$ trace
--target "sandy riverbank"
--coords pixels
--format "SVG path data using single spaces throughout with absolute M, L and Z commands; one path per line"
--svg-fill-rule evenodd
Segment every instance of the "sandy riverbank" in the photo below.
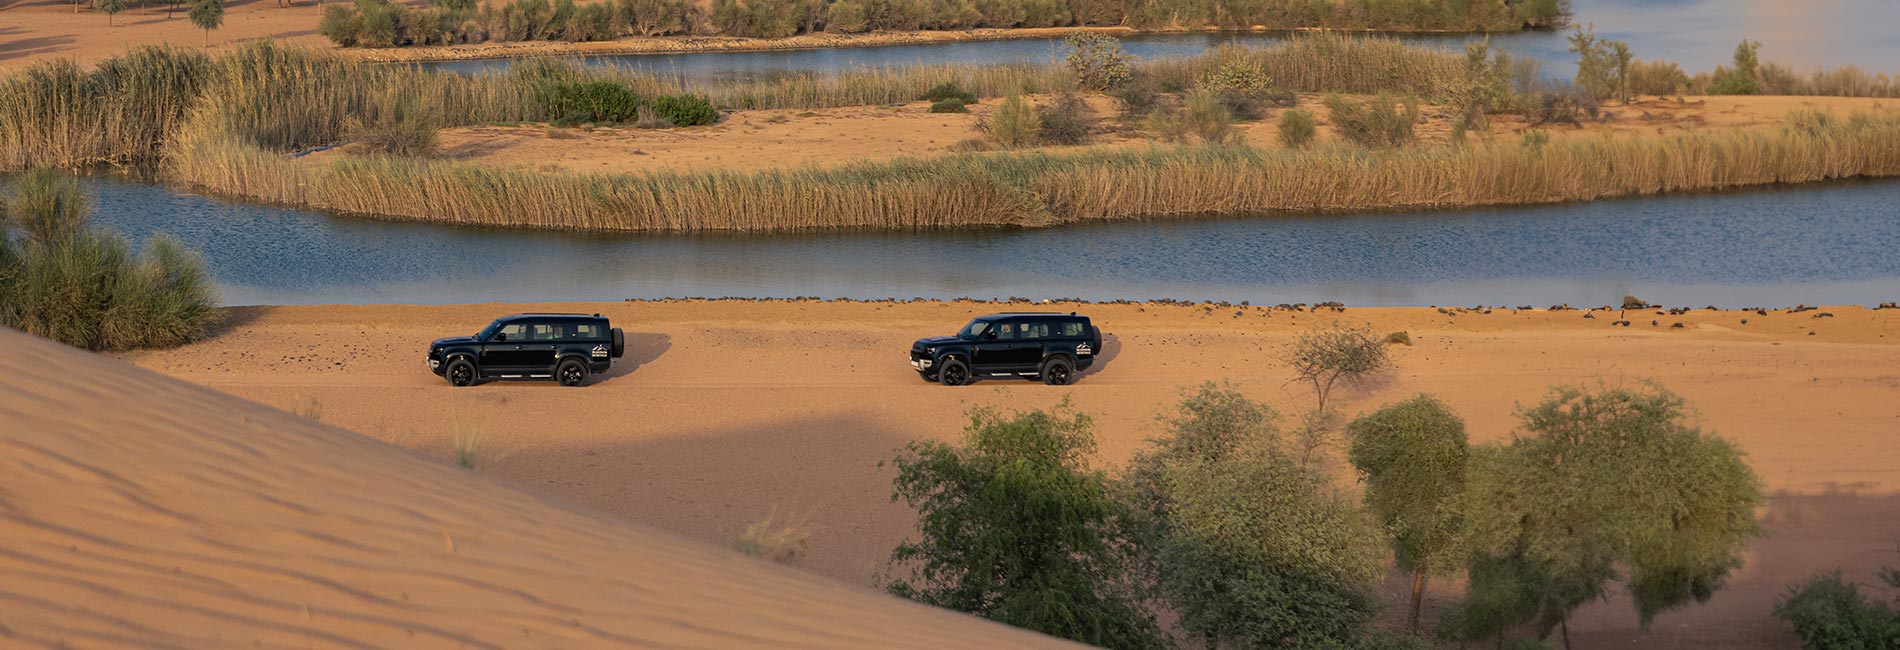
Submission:
M 703 127 L 658 130 L 627 127 L 550 128 L 542 124 L 490 125 L 449 128 L 439 131 L 438 158 L 500 168 L 614 174 L 659 171 L 748 171 L 826 167 L 948 153 L 965 141 L 984 137 L 977 127 L 1000 103 L 993 98 L 971 107 L 970 114 L 930 113 L 928 103 L 807 110 L 741 110 L 728 112 L 719 123 Z M 1521 139 L 1525 131 L 1542 130 L 1558 138 L 1609 134 L 1646 135 L 1783 125 L 1796 110 L 1818 110 L 1844 117 L 1857 112 L 1875 113 L 1893 111 L 1900 102 L 1875 98 L 1751 96 L 1691 96 L 1683 100 L 1652 98 L 1603 108 L 1607 119 L 1582 125 L 1536 125 L 1518 115 L 1493 116 L 1490 131 L 1466 136 L 1474 141 L 1489 138 L 1510 142 Z M 1161 143 L 1154 134 L 1116 120 L 1117 106 L 1113 99 L 1095 94 L 1086 98 L 1097 119 L 1093 143 L 1080 147 L 1049 147 L 1046 151 L 1139 148 Z M 1417 131 L 1423 143 L 1441 145 L 1449 142 L 1456 111 L 1440 106 L 1426 105 Z M 1268 149 L 1281 148 L 1275 120 L 1284 109 L 1274 109 L 1261 120 L 1236 125 L 1245 144 Z M 1335 130 L 1317 94 L 1300 95 L 1300 107 L 1316 117 L 1319 143 L 1336 138 Z M 302 165 L 322 166 L 352 154 L 340 148 L 298 158 Z M 1032 101 L 1048 103 L 1049 97 L 1032 97 Z
M 1286 412 L 1302 407 L 1305 397 L 1276 359 L 1293 335 L 1320 321 L 1342 320 L 1409 332 L 1416 345 L 1396 349 L 1398 370 L 1371 388 L 1347 394 L 1343 409 L 1354 414 L 1423 390 L 1439 395 L 1466 417 L 1474 441 L 1499 441 L 1511 435 L 1514 408 L 1537 401 L 1552 384 L 1658 382 L 1690 399 L 1706 426 L 1737 443 L 1775 496 L 1763 515 L 1771 535 L 1754 546 L 1745 566 L 1709 605 L 1663 615 L 1646 636 L 1623 599 L 1589 607 L 1571 630 L 1586 647 L 1787 648 L 1794 640 L 1768 612 L 1787 584 L 1840 564 L 1860 575 L 1894 559 L 1891 544 L 1900 534 L 1900 438 L 1900 310 L 1832 308 L 1796 313 L 1699 310 L 1676 316 L 1631 311 L 1632 327 L 1613 327 L 1616 313 L 1495 309 L 1490 314 L 1426 309 L 1350 309 L 1336 313 L 1191 306 L 1049 305 L 1036 309 L 1085 310 L 1109 335 L 1101 366 L 1068 388 L 1005 380 L 952 389 L 922 382 L 902 360 L 910 339 L 949 332 L 973 314 L 1026 307 L 950 302 L 878 303 L 665 301 L 590 304 L 243 308 L 216 338 L 176 350 L 128 355 L 135 364 L 243 398 L 294 411 L 447 462 L 454 432 L 484 431 L 481 474 L 717 544 L 729 543 L 747 524 L 774 512 L 810 527 L 810 554 L 799 567 L 856 584 L 870 584 L 892 546 L 910 533 L 911 513 L 889 501 L 891 469 L 879 466 L 909 440 L 955 438 L 970 406 L 1047 407 L 1066 397 L 1097 419 L 1101 464 L 1117 468 L 1155 431 L 1154 420 L 1188 386 L 1223 378 Z M 473 331 L 498 314 L 540 310 L 602 312 L 628 331 L 631 350 L 610 375 L 583 390 L 540 383 L 498 383 L 453 390 L 423 368 L 421 352 L 429 339 Z

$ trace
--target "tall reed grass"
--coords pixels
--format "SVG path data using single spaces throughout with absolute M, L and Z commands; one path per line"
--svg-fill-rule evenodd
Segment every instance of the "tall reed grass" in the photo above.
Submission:
M 828 169 L 617 175 L 528 172 L 449 162 L 355 157 L 326 165 L 298 163 L 245 143 L 211 138 L 190 141 L 172 160 L 172 173 L 216 191 L 272 201 L 426 221 L 493 226 L 614 231 L 785 230 L 823 228 L 936 228 L 978 226 L 1033 226 L 1157 215 L 1299 213 L 1555 202 L 1900 174 L 1900 115 L 1856 116 L 1847 119 L 1801 120 L 1802 126 L 1656 135 L 1572 136 L 1534 148 L 1507 141 L 1448 147 L 1367 150 L 1340 146 L 1271 151 L 1241 146 L 1186 146 L 1065 153 L 966 154 Z

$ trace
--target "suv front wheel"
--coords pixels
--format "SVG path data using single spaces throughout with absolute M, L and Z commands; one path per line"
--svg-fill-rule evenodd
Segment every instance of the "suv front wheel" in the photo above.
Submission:
M 460 387 L 470 386 L 474 383 L 476 372 L 474 365 L 465 359 L 456 359 L 451 361 L 444 372 L 444 376 L 451 386 Z
M 1065 358 L 1057 357 L 1046 360 L 1043 364 L 1040 373 L 1042 381 L 1047 385 L 1056 386 L 1066 385 L 1072 380 L 1073 368 L 1071 363 Z
M 943 361 L 941 366 L 938 370 L 938 380 L 945 386 L 960 386 L 969 382 L 969 368 L 961 359 L 949 358 Z

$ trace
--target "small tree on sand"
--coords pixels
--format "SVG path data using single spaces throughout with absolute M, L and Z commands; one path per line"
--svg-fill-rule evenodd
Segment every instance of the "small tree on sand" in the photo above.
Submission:
M 1151 614 L 1143 608 L 1131 576 L 1130 511 L 1115 482 L 1086 464 L 1094 449 L 1090 420 L 1063 405 L 1051 412 L 1031 411 L 1004 416 L 986 408 L 973 411 L 962 446 L 930 441 L 912 443 L 897 460 L 894 497 L 919 511 L 919 540 L 906 542 L 892 551 L 893 564 L 910 568 L 911 579 L 890 584 L 890 591 L 902 597 L 1081 642 L 1118 650 L 1160 648 L 1165 642 Z
M 224 17 L 224 10 L 222 0 L 196 0 L 188 13 L 188 17 L 194 25 L 199 27 L 205 31 L 205 46 L 209 47 L 209 35 L 211 30 L 221 27 Z
M 1561 629 L 1568 647 L 1567 620 L 1579 605 L 1604 597 L 1609 581 L 1622 576 L 1645 628 L 1658 613 L 1695 601 L 1706 602 L 1740 563 L 1740 552 L 1759 530 L 1754 513 L 1763 500 L 1760 481 L 1732 445 L 1689 424 L 1683 399 L 1654 386 L 1643 389 L 1556 388 L 1547 400 L 1521 413 L 1521 432 L 1509 445 L 1473 454 L 1466 488 L 1467 539 L 1473 551 L 1469 597 L 1446 615 L 1447 633 L 1467 641 L 1500 637 L 1515 625 L 1532 624 L 1541 638 Z
M 1367 327 L 1353 327 L 1335 324 L 1304 332 L 1298 337 L 1287 353 L 1287 363 L 1294 370 L 1297 381 L 1308 384 L 1313 388 L 1317 402 L 1317 412 L 1326 412 L 1331 392 L 1338 384 L 1359 382 L 1390 367 L 1391 361 L 1381 337 Z
M 1422 394 L 1354 420 L 1347 428 L 1350 445 L 1348 457 L 1365 482 L 1364 503 L 1391 536 L 1397 565 L 1414 573 L 1408 621 L 1411 629 L 1417 630 L 1428 576 L 1433 573 L 1449 573 L 1459 568 L 1462 538 L 1465 473 L 1469 450 L 1464 424 L 1446 405 L 1431 396 Z
M 127 8 L 125 0 L 96 0 L 95 7 L 108 15 L 108 25 L 113 25 L 113 16 Z
M 1075 76 L 1078 88 L 1091 91 L 1104 91 L 1116 88 L 1129 80 L 1132 74 L 1132 57 L 1124 51 L 1119 40 L 1112 36 L 1093 32 L 1077 31 L 1069 34 L 1063 41 L 1066 49 L 1065 62 Z
M 1302 462 L 1278 430 L 1276 413 L 1266 405 L 1248 400 L 1231 388 L 1210 383 L 1185 396 L 1175 415 L 1161 419 L 1167 433 L 1134 460 L 1128 476 L 1137 510 L 1145 521 L 1143 542 L 1153 579 L 1189 634 L 1204 639 L 1209 647 L 1355 647 L 1377 607 L 1371 588 L 1380 573 L 1381 536 L 1349 499 L 1337 493 L 1324 470 Z

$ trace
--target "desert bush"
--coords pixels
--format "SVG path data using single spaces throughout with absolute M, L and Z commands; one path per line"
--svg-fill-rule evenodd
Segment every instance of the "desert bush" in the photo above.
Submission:
M 1058 94 L 1049 104 L 1037 110 L 1038 132 L 1038 142 L 1047 145 L 1079 145 L 1088 142 L 1094 117 L 1090 108 L 1080 97 L 1072 93 Z
M 1840 570 L 1814 576 L 1789 590 L 1776 604 L 1774 614 L 1792 626 L 1807 650 L 1876 650 L 1900 648 L 1900 613 L 1862 593 L 1860 586 L 1846 581 Z M 1900 573 L 1889 567 L 1882 576 L 1890 589 L 1900 589 Z
M 588 81 L 552 84 L 546 93 L 548 100 L 547 114 L 575 122 L 620 123 L 634 120 L 645 103 L 640 97 L 623 85 L 610 81 Z
M 1184 99 L 1184 106 L 1182 117 L 1186 129 L 1199 137 L 1203 142 L 1215 144 L 1226 143 L 1240 136 L 1233 126 L 1233 116 L 1227 107 L 1214 93 L 1203 90 L 1196 90 L 1188 94 Z
M 1008 148 L 1018 148 L 1036 145 L 1040 136 L 1041 128 L 1040 116 L 1030 102 L 1019 95 L 1011 94 L 1004 99 L 987 119 L 979 123 L 979 128 L 986 132 L 989 137 L 1002 146 Z
M 1028 411 L 1005 416 L 988 409 L 974 410 L 960 445 L 931 441 L 912 442 L 895 461 L 894 499 L 918 511 L 918 537 L 895 548 L 891 557 L 894 569 L 908 570 L 911 578 L 890 584 L 892 594 L 1067 639 L 1113 649 L 1163 648 L 1165 641 L 1152 615 L 1144 608 L 1135 585 L 1131 514 L 1111 478 L 1087 464 L 1095 446 L 1089 417 L 1069 411 L 1066 404 L 1052 411 Z
M 1558 387 L 1542 402 L 1520 412 L 1519 434 L 1509 444 L 1472 454 L 1465 495 L 1471 583 L 1466 600 L 1454 609 L 1449 632 L 1464 641 L 1498 638 L 1507 630 L 1528 623 L 1541 638 L 1564 624 L 1578 606 L 1604 597 L 1610 580 L 1620 575 L 1629 590 L 1641 624 L 1647 626 L 1656 614 L 1693 602 L 1706 602 L 1740 563 L 1742 550 L 1760 531 L 1754 515 L 1763 500 L 1760 481 L 1731 443 L 1693 427 L 1683 399 L 1654 386 L 1637 389 Z
M 1387 94 L 1381 94 L 1362 102 L 1335 95 L 1326 97 L 1324 103 L 1329 113 L 1330 121 L 1341 136 L 1359 145 L 1371 147 L 1393 147 L 1406 145 L 1415 141 L 1414 128 L 1421 116 L 1416 98 L 1400 99 Z
M 1382 572 L 1377 528 L 1334 487 L 1325 471 L 1301 462 L 1278 427 L 1278 415 L 1269 406 L 1246 399 L 1231 387 L 1209 383 L 1186 393 L 1174 414 L 1161 418 L 1164 433 L 1134 458 L 1127 473 L 1134 505 L 1146 527 L 1141 541 L 1160 593 L 1190 637 L 1206 641 L 1207 647 L 1356 647 L 1378 606 L 1371 587 Z
M 146 46 L 101 61 L 88 70 L 67 59 L 54 59 L 25 67 L 0 80 L 0 170 L 19 170 L 35 164 L 76 167 L 102 163 L 149 163 L 158 160 L 163 146 L 186 120 L 187 115 L 217 80 L 213 62 L 202 53 L 182 48 Z
M 937 100 L 930 105 L 929 112 L 934 113 L 968 113 L 967 104 L 964 100 L 956 98 Z
M 1391 537 L 1396 565 L 1414 574 L 1408 619 L 1411 630 L 1419 629 L 1421 608 L 1429 575 L 1449 575 L 1461 566 L 1463 534 L 1464 481 L 1469 450 L 1464 424 L 1442 401 L 1422 394 L 1355 419 L 1347 427 L 1350 446 L 1348 458 L 1365 483 L 1364 504 Z
M 1671 96 L 1689 85 L 1690 79 L 1675 62 L 1663 61 L 1646 61 L 1638 60 L 1631 63 L 1629 73 L 1629 85 L 1631 93 L 1638 95 L 1660 96 Z
M 694 22 L 691 0 L 618 0 L 618 7 L 623 21 L 633 34 L 647 37 L 687 33 L 693 30 Z
M 1064 38 L 1065 53 L 1064 61 L 1082 90 L 1104 91 L 1116 88 L 1130 78 L 1132 57 L 1123 50 L 1119 40 L 1111 36 L 1093 32 L 1075 31 Z
M 1154 75 L 1139 71 L 1135 71 L 1128 80 L 1115 89 L 1107 93 L 1117 100 L 1123 119 L 1138 118 L 1149 114 L 1157 107 L 1161 94 L 1159 79 Z
M 1587 93 L 1574 90 L 1552 90 L 1535 93 L 1531 98 L 1532 108 L 1528 116 L 1533 125 L 1564 124 L 1581 126 L 1583 122 L 1597 120 L 1600 114 L 1600 107 L 1596 100 Z
M 930 88 L 917 98 L 922 101 L 939 102 L 950 100 L 956 100 L 965 105 L 979 103 L 975 94 L 963 88 L 954 82 L 945 82 Z
M 1153 133 L 1162 141 L 1173 143 L 1184 142 L 1193 133 L 1187 121 L 1179 111 L 1171 110 L 1165 107 L 1157 107 L 1141 120 L 1143 128 Z
M 1310 144 L 1316 135 L 1316 121 L 1311 114 L 1302 110 L 1293 109 L 1282 112 L 1277 123 L 1277 131 L 1280 142 L 1285 146 L 1291 148 L 1303 148 Z
M 707 99 L 698 95 L 661 95 L 653 99 L 652 108 L 656 115 L 676 126 L 695 126 L 711 124 L 717 121 L 718 113 Z
M 384 90 L 381 100 L 368 104 L 359 114 L 348 116 L 344 136 L 356 145 L 374 152 L 400 156 L 419 156 L 434 153 L 440 120 L 435 108 L 414 93 L 400 88 Z
M 808 528 L 783 521 L 774 512 L 748 525 L 732 544 L 734 549 L 751 556 L 783 564 L 796 564 L 807 552 L 810 532 Z
M 343 4 L 326 5 L 318 28 L 319 33 L 334 43 L 344 47 L 352 47 L 358 44 L 358 35 L 364 28 L 362 14 L 352 6 Z
M 1237 120 L 1259 120 L 1269 107 L 1276 105 L 1291 106 L 1296 100 L 1292 93 L 1274 90 L 1269 86 L 1270 81 L 1257 62 L 1239 58 L 1222 63 L 1209 71 L 1199 80 L 1198 88 L 1212 94 L 1222 102 Z
M 1407 331 L 1395 331 L 1386 335 L 1384 342 L 1389 345 L 1399 345 L 1412 346 L 1412 340 Z
M 154 237 L 140 255 L 130 252 L 124 237 L 90 229 L 86 222 L 90 208 L 77 180 L 40 166 L 17 176 L 0 218 L 0 324 L 87 350 L 118 350 L 176 346 L 198 337 L 215 316 L 213 290 L 198 258 L 167 236 Z
M 1548 132 L 1540 130 L 1527 130 L 1522 135 L 1520 139 L 1520 145 L 1531 152 L 1541 152 L 1544 147 L 1549 143 L 1550 139 Z

